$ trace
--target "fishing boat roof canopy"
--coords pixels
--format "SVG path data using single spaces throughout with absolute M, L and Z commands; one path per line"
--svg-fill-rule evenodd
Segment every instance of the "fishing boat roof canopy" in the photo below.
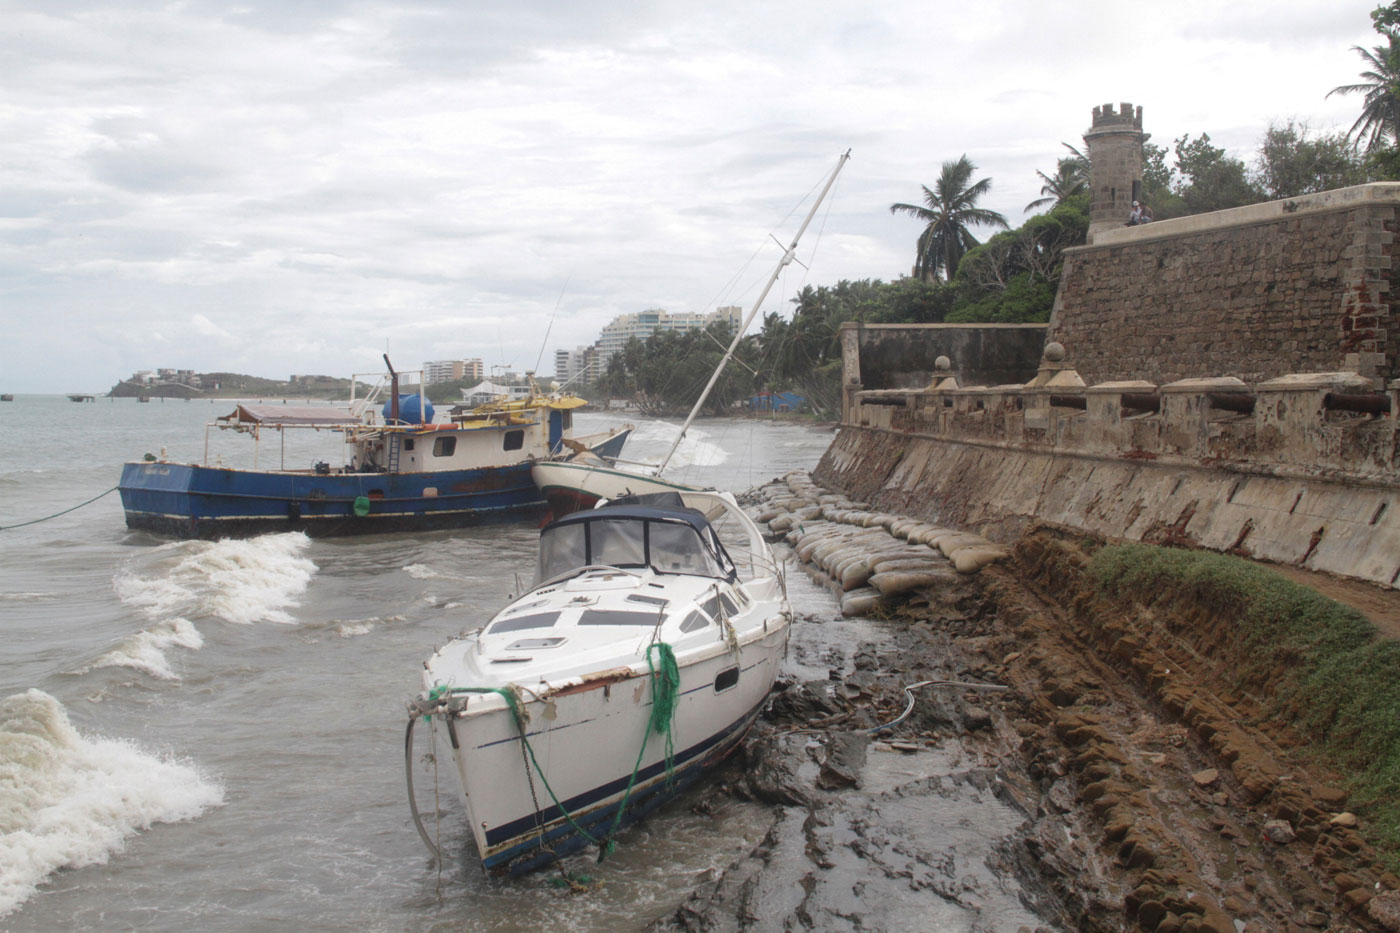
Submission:
M 734 564 L 703 512 L 692 508 L 621 504 L 573 513 L 549 524 L 541 532 L 539 556 L 539 580 L 552 580 L 587 567 L 650 568 L 656 572 L 699 575 L 734 580 L 738 575 Z
M 218 421 L 227 422 L 231 425 L 349 425 L 361 423 L 361 419 L 341 409 L 326 407 L 302 406 L 264 406 L 239 404 L 230 415 L 218 417 Z

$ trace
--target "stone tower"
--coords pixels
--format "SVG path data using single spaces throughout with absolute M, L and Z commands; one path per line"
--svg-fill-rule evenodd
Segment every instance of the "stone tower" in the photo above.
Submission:
M 1092 108 L 1092 127 L 1084 134 L 1090 165 L 1091 208 L 1088 242 L 1093 243 L 1096 231 L 1121 226 L 1127 222 L 1133 200 L 1140 200 L 1142 191 L 1143 145 L 1150 136 L 1142 131 L 1142 108 L 1123 102 L 1117 111 L 1111 103 Z

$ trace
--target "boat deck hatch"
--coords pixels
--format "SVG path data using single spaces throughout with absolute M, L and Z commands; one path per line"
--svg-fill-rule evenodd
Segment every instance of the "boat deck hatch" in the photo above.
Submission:
M 497 634 L 531 628 L 543 628 L 552 627 L 560 615 L 559 611 L 536 613 L 499 620 L 491 625 L 488 634 Z
M 507 650 L 526 650 L 552 648 L 561 645 L 568 640 L 564 637 L 548 637 L 544 638 L 529 638 L 516 641 L 507 646 Z
M 632 612 L 612 610 L 595 610 L 591 609 L 583 611 L 577 624 L 581 626 L 594 625 L 623 625 L 656 626 L 664 617 L 652 612 Z

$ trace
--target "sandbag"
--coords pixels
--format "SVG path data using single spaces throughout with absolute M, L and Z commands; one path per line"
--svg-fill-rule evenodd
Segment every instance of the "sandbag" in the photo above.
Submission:
M 942 537 L 950 534 L 959 533 L 951 529 L 938 526 L 931 526 L 922 529 L 914 536 L 910 540 L 915 540 L 919 543 L 931 547 L 936 547 L 936 541 Z
M 841 566 L 839 573 L 839 579 L 844 591 L 851 591 L 863 586 L 868 582 L 872 574 L 868 560 L 861 558 Z
M 846 617 L 858 616 L 869 612 L 876 608 L 881 603 L 881 595 L 875 590 L 869 587 L 863 587 L 844 594 L 840 601 L 842 615 Z
M 938 537 L 937 547 L 946 556 L 951 558 L 953 552 L 963 547 L 972 546 L 988 546 L 992 543 L 983 536 L 970 533 L 961 533 Z
M 995 545 L 987 546 L 968 546 L 956 550 L 950 559 L 955 569 L 960 573 L 975 573 L 988 564 L 1007 557 L 1011 554 L 1006 548 Z
M 888 550 L 871 558 L 870 563 L 873 572 L 882 572 L 887 566 L 894 570 L 893 564 L 907 564 L 912 561 L 922 564 L 947 566 L 945 560 L 935 551 L 924 548 L 915 549 L 903 548 Z
M 956 578 L 956 572 L 950 567 L 942 570 L 900 571 L 873 574 L 868 583 L 886 598 L 905 594 L 915 589 L 945 584 Z
M 880 560 L 871 564 L 872 573 L 904 572 L 929 570 L 934 572 L 945 570 L 949 567 L 949 562 L 945 558 L 919 557 L 909 557 L 905 558 Z

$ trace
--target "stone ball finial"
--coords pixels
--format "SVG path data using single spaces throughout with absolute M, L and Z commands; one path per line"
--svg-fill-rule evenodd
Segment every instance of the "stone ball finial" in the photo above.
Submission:
M 939 372 L 948 372 L 951 368 L 951 360 L 945 355 L 939 355 L 935 361 L 935 369 Z
M 1044 358 L 1047 362 L 1055 363 L 1063 361 L 1066 355 L 1066 351 L 1064 347 L 1061 343 L 1052 341 L 1046 345 L 1043 352 Z

